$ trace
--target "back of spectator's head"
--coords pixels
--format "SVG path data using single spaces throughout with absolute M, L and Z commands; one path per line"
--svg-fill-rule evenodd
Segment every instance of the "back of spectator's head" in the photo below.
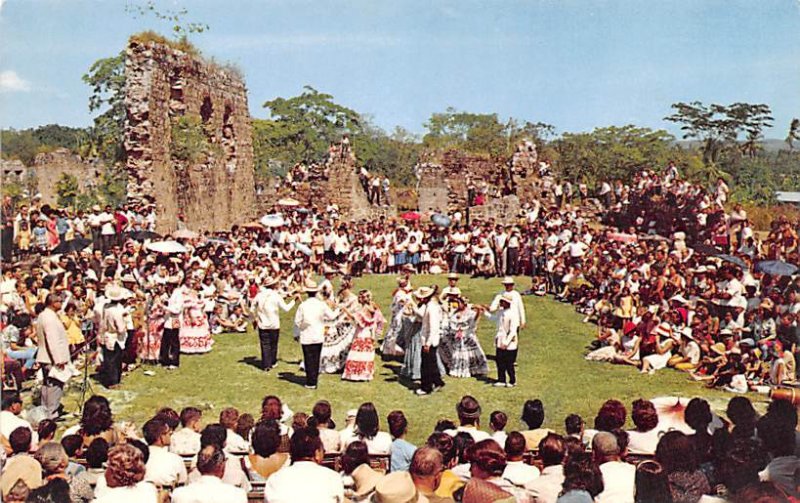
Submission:
M 357 434 L 362 438 L 370 439 L 377 435 L 379 428 L 379 419 L 377 411 L 373 403 L 371 402 L 366 402 L 361 405 L 358 410 L 355 421 Z
M 387 422 L 391 436 L 395 438 L 400 438 L 407 432 L 408 422 L 403 412 L 399 410 L 393 410 L 387 417 Z
M 108 400 L 104 396 L 94 395 L 87 400 L 84 404 L 80 423 L 82 432 L 88 436 L 94 436 L 112 428 L 113 424 L 113 418 Z
M 189 427 L 193 424 L 198 421 L 202 418 L 202 411 L 195 407 L 187 407 L 181 410 L 180 417 L 180 422 L 183 427 Z
M 592 451 L 599 465 L 614 458 L 619 456 L 621 452 L 617 437 L 612 433 L 603 431 L 599 431 L 592 439 Z
M 330 421 L 332 414 L 332 409 L 330 403 L 326 400 L 321 400 L 316 403 L 313 408 L 312 411 L 313 426 L 317 426 L 321 424 L 326 424 Z
M 692 472 L 697 469 L 698 463 L 693 444 L 688 436 L 678 431 L 671 431 L 664 434 L 658 443 L 655 455 L 657 460 L 668 474 L 679 472 Z
M 760 443 L 752 438 L 737 438 L 715 465 L 715 471 L 718 482 L 725 486 L 730 493 L 736 493 L 746 486 L 759 483 L 759 472 L 765 468 L 769 461 L 769 457 Z
M 429 478 L 435 478 L 441 475 L 444 469 L 443 457 L 440 451 L 435 448 L 427 446 L 422 446 L 415 451 L 410 464 L 409 471 L 411 475 L 415 480 Z
M 47 442 L 39 447 L 34 457 L 41 464 L 44 475 L 52 475 L 63 471 L 68 466 L 68 458 L 66 453 L 62 446 L 56 442 Z
M 449 467 L 456 458 L 456 450 L 454 441 L 452 437 L 446 433 L 440 432 L 435 432 L 428 437 L 426 444 L 430 447 L 437 449 L 443 455 L 443 462 L 446 467 Z
M 13 408 L 18 405 L 21 410 L 21 408 L 23 403 L 19 393 L 4 393 L 2 399 L 2 410 L 7 411 Z
M 239 411 L 235 408 L 229 407 L 224 409 L 220 412 L 219 419 L 219 423 L 223 425 L 226 429 L 233 430 L 236 428 L 237 423 L 239 416 Z
M 462 431 L 456 434 L 453 439 L 456 451 L 456 455 L 459 464 L 469 463 L 468 453 L 470 448 L 475 444 L 475 439 L 470 433 Z
M 493 411 L 490 415 L 490 426 L 492 430 L 497 431 L 503 431 L 507 425 L 508 419 L 507 414 L 502 411 Z
M 223 451 L 218 445 L 211 444 L 201 449 L 197 458 L 197 468 L 200 474 L 205 475 L 210 475 L 222 478 L 224 474 L 226 461 Z
M 444 431 L 455 429 L 456 427 L 455 423 L 451 420 L 446 418 L 438 420 L 434 428 L 434 432 L 446 432 Z
M 672 503 L 672 501 L 667 474 L 661 465 L 657 461 L 651 460 L 646 460 L 637 465 L 635 476 L 635 503 Z
M 731 399 L 728 403 L 726 413 L 728 417 L 735 426 L 734 430 L 734 434 L 738 436 L 744 436 L 749 437 L 753 435 L 755 426 L 758 419 L 758 415 L 749 399 L 745 397 L 738 396 Z
M 180 417 L 178 413 L 174 409 L 167 407 L 159 409 L 155 416 L 165 422 L 172 431 L 176 430 L 180 424 Z
M 37 428 L 38 437 L 40 442 L 51 440 L 53 439 L 57 430 L 57 423 L 50 419 L 45 419 L 40 421 Z
M 481 412 L 481 408 L 479 402 L 473 397 L 469 395 L 464 395 L 456 406 L 456 411 L 461 425 L 473 425 L 479 423 Z
M 369 463 L 369 456 L 367 444 L 361 441 L 354 441 L 349 444 L 345 450 L 341 458 L 342 469 L 344 473 L 348 475 L 352 473 L 356 468 L 362 464 Z
M 564 446 L 566 451 L 565 455 L 565 459 L 569 459 L 569 457 L 574 455 L 577 453 L 581 453 L 586 452 L 586 447 L 582 440 L 574 436 L 565 436 L 563 438 Z
M 576 414 L 569 414 L 565 419 L 565 431 L 567 435 L 580 435 L 583 431 L 585 425 L 582 417 Z
M 594 425 L 596 430 L 603 431 L 612 431 L 623 427 L 625 423 L 627 412 L 623 403 L 617 400 L 612 399 L 605 402 L 601 407 L 595 419 Z
M 225 427 L 217 422 L 206 426 L 201 433 L 201 448 L 213 444 L 218 446 L 224 449 L 227 437 L 227 431 Z
M 150 453 L 149 447 L 146 443 L 140 440 L 134 439 L 128 439 L 127 443 L 136 449 L 141 453 L 143 461 L 146 465 L 149 459 L 149 451 Z
M 81 448 L 83 444 L 83 438 L 79 435 L 64 435 L 61 440 L 61 444 L 65 451 L 68 457 L 75 457 L 78 455 Z
M 291 426 L 292 430 L 305 428 L 309 426 L 308 421 L 309 418 L 307 414 L 303 412 L 297 412 L 293 414 Z M 310 426 L 316 426 L 315 424 Z
M 314 428 L 303 428 L 295 431 L 290 440 L 290 453 L 292 462 L 313 460 L 317 460 L 317 456 L 323 455 L 323 448 L 318 429 Z
M 46 484 L 29 492 L 26 503 L 67 503 L 71 501 L 70 496 L 70 487 L 66 479 L 56 478 Z
M 22 426 L 13 430 L 9 436 L 9 444 L 14 454 L 25 453 L 29 452 L 31 450 L 32 442 L 32 434 L 29 428 Z
M 506 452 L 492 439 L 486 439 L 475 444 L 470 447 L 468 456 L 471 464 L 471 474 L 480 478 L 489 478 L 502 476 L 507 464 Z
M 526 450 L 526 439 L 520 432 L 512 432 L 508 434 L 505 442 L 504 449 L 507 455 L 510 460 L 517 460 L 522 458 Z
M 143 436 L 148 445 L 153 445 L 159 442 L 165 434 L 169 433 L 169 426 L 162 420 L 158 418 L 154 418 L 147 421 L 143 426 Z
M 251 432 L 255 424 L 255 418 L 250 414 L 246 413 L 240 415 L 236 423 L 235 432 L 245 440 L 249 439 Z
M 765 415 L 758 422 L 757 431 L 765 449 L 775 457 L 786 456 L 791 456 L 794 452 L 796 444 L 796 434 L 794 429 L 787 423 L 776 416 Z
M 774 400 L 770 402 L 767 411 L 767 415 L 773 417 L 786 424 L 793 429 L 797 427 L 798 419 L 798 414 L 796 406 L 791 401 L 785 400 Z
M 647 432 L 653 430 L 658 424 L 659 419 L 658 414 L 653 403 L 649 400 L 637 399 L 632 404 L 632 410 L 631 414 L 632 420 L 635 425 L 637 430 L 641 432 Z
M 252 446 L 254 451 L 258 456 L 266 458 L 277 452 L 281 444 L 280 431 L 280 427 L 276 420 L 262 420 L 257 423 L 252 434 Z
M 90 443 L 85 452 L 85 457 L 89 468 L 101 468 L 108 458 L 109 444 L 103 437 L 96 438 Z
M 593 462 L 592 455 L 584 452 L 585 453 L 577 453 L 568 459 L 564 467 L 564 473 L 563 492 L 566 493 L 572 490 L 582 490 L 587 492 L 594 498 L 604 490 L 604 486 L 602 474 L 598 466 Z
M 566 451 L 563 436 L 553 433 L 548 433 L 540 442 L 538 447 L 539 451 L 539 455 L 542 460 L 545 467 L 548 466 L 561 465 L 565 457 Z
M 543 404 L 538 398 L 533 400 L 528 400 L 524 403 L 521 418 L 531 431 L 541 427 L 545 418 L 545 414 Z
M 699 398 L 692 398 L 689 402 L 684 412 L 684 417 L 687 424 L 698 433 L 702 432 L 707 434 L 708 425 L 712 422 L 713 418 L 709 404 L 706 400 Z
M 145 473 L 145 461 L 143 457 L 142 452 L 130 442 L 126 444 L 119 444 L 110 449 L 108 456 L 107 468 L 105 474 L 106 481 L 109 488 L 124 487 L 131 487 L 144 479 Z

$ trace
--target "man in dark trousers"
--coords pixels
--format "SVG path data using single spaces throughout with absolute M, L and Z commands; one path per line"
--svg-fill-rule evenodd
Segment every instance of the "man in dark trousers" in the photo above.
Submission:
M 442 311 L 441 306 L 435 297 L 436 289 L 428 287 L 423 287 L 416 290 L 413 294 L 418 300 L 417 316 L 422 320 L 421 335 L 422 350 L 421 359 L 421 387 L 415 391 L 417 395 L 426 395 L 445 387 L 438 368 L 437 353 L 441 337 L 441 331 Z
M 254 323 L 258 331 L 262 360 L 262 370 L 269 370 L 277 364 L 277 357 L 280 326 L 280 310 L 289 311 L 294 307 L 295 299 L 287 303 L 284 299 L 274 288 L 278 283 L 277 278 L 269 277 L 264 282 L 261 289 L 253 300 L 254 312 Z

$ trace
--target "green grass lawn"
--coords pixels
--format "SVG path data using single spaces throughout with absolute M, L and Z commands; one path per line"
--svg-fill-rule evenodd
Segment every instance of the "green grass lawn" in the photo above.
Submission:
M 325 398 L 331 402 L 336 422 L 342 424 L 345 411 L 367 401 L 375 402 L 385 428 L 385 417 L 393 409 L 403 409 L 410 421 L 409 439 L 418 444 L 431 432 L 437 420 L 444 417 L 455 419 L 455 404 L 464 393 L 474 395 L 482 404 L 484 424 L 488 427 L 488 414 L 494 410 L 503 410 L 510 416 L 508 431 L 521 428 L 519 416 L 525 399 L 540 398 L 546 407 L 546 426 L 561 431 L 566 414 L 579 413 L 590 426 L 599 407 L 608 398 L 620 399 L 629 407 L 633 399 L 663 396 L 705 396 L 718 411 L 723 411 L 732 394 L 706 389 L 700 384 L 688 381 L 686 374 L 664 369 L 652 376 L 639 374 L 636 368 L 584 361 L 585 346 L 594 337 L 595 325 L 581 323 L 581 317 L 571 306 L 551 299 L 525 296 L 528 324 L 521 334 L 518 364 L 518 387 L 511 389 L 496 389 L 485 381 L 445 377 L 446 386 L 443 391 L 429 396 L 417 397 L 396 378 L 401 363 L 377 361 L 376 378 L 370 383 L 343 382 L 338 375 L 322 375 L 318 390 L 307 390 L 302 385 L 304 375 L 297 366 L 302 356 L 300 346 L 291 338 L 293 312 L 283 315 L 278 367 L 268 374 L 260 371 L 254 362 L 260 357 L 257 335 L 253 332 L 217 336 L 213 351 L 207 355 L 182 356 L 179 370 L 169 371 L 157 366 L 146 365 L 123 378 L 121 388 L 111 391 L 93 382 L 94 391 L 110 398 L 116 419 L 133 421 L 140 426 L 160 407 L 168 406 L 178 410 L 191 404 L 205 410 L 205 422 L 216 422 L 221 409 L 230 405 L 258 417 L 262 398 L 268 394 L 276 394 L 295 411 L 309 412 L 315 401 Z M 393 276 L 372 276 L 355 280 L 355 289 L 370 288 L 387 318 L 391 293 L 396 286 Z M 465 295 L 474 302 L 488 304 L 501 287 L 498 279 L 487 280 L 463 278 L 459 285 Z M 493 323 L 484 318 L 479 324 L 479 338 L 490 360 L 490 377 L 497 376 L 494 362 Z M 413 278 L 414 285 L 447 284 L 444 277 L 423 276 Z M 69 411 L 76 408 L 77 393 L 73 390 L 64 401 Z M 766 397 L 752 394 L 751 399 L 766 401 Z M 155 370 L 156 376 L 145 376 L 144 370 Z

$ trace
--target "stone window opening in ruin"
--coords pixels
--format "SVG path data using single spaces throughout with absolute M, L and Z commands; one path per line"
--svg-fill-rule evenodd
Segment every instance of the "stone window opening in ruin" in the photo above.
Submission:
M 204 131 L 209 143 L 216 143 L 217 140 L 212 121 L 214 110 L 212 102 L 209 96 L 204 96 L 200 111 L 200 115 Z
M 169 75 L 170 96 L 169 107 L 170 115 L 175 116 L 175 115 L 180 116 L 184 115 L 186 108 L 184 97 L 184 83 L 180 68 L 174 68 Z
M 221 142 L 225 153 L 225 163 L 226 169 L 229 175 L 233 175 L 236 171 L 237 167 L 236 138 L 233 120 L 233 108 L 230 104 L 226 104 L 224 110 L 223 117 L 222 140 Z

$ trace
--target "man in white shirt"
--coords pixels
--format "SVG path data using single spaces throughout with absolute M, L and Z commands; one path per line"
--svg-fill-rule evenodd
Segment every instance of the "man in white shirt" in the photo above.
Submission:
M 344 487 L 340 475 L 334 471 L 320 465 L 324 455 L 323 447 L 317 431 L 308 428 L 295 431 L 291 438 L 290 450 L 292 465 L 281 469 L 269 477 L 264 487 L 265 503 L 288 503 L 303 502 L 326 503 L 344 503 Z
M 171 431 L 168 425 L 160 419 L 154 418 L 145 423 L 143 427 L 144 438 L 149 447 L 149 458 L 146 464 L 145 480 L 161 487 L 187 483 L 187 472 L 182 458 L 168 450 L 171 440 Z
M 197 468 L 201 475 L 199 479 L 186 486 L 178 488 L 172 493 L 172 503 L 247 503 L 247 494 L 243 489 L 226 484 L 222 480 L 225 472 L 226 460 L 224 453 L 217 445 L 212 444 L 203 448 L 198 455 Z
M 279 282 L 276 278 L 270 277 L 265 280 L 262 288 L 253 300 L 255 321 L 258 331 L 262 361 L 262 370 L 268 371 L 277 364 L 277 357 L 280 327 L 280 309 L 287 312 L 293 308 L 295 303 L 294 299 L 287 303 L 284 299 L 273 287 Z
M 516 375 L 514 365 L 516 361 L 518 349 L 518 334 L 520 327 L 518 311 L 512 306 L 514 298 L 509 291 L 500 297 L 498 310 L 494 313 L 487 311 L 485 315 L 497 323 L 497 329 L 495 338 L 498 379 L 493 386 L 500 387 L 514 387 L 516 383 Z M 508 374 L 508 383 L 505 379 Z
M 303 353 L 306 376 L 306 389 L 317 389 L 322 344 L 324 340 L 325 323 L 334 319 L 338 313 L 324 302 L 316 297 L 319 289 L 315 282 L 308 281 L 303 290 L 308 294 L 308 298 L 299 306 L 295 314 L 295 330 L 299 338 Z
M 504 294 L 509 294 L 513 297 L 512 306 L 517 312 L 520 325 L 520 329 L 524 329 L 526 325 L 526 316 L 525 309 L 521 295 L 514 289 L 515 283 L 513 277 L 507 276 L 502 279 L 502 284 L 504 288 L 504 292 L 496 295 L 491 304 L 489 310 L 492 312 L 496 311 L 499 307 L 500 300 Z
M 172 434 L 170 445 L 170 451 L 176 454 L 183 456 L 195 455 L 200 451 L 201 439 L 200 431 L 201 427 L 202 411 L 194 407 L 186 407 L 180 412 L 181 429 Z
M 161 343 L 159 359 L 160 363 L 170 369 L 174 369 L 178 367 L 180 363 L 180 346 L 179 333 L 184 304 L 183 286 L 175 286 L 169 298 L 165 311 L 165 321 Z
M 503 479 L 507 480 L 517 487 L 524 487 L 529 483 L 539 477 L 540 473 L 538 468 L 528 464 L 523 461 L 523 457 L 526 450 L 526 439 L 520 432 L 511 432 L 506 439 L 504 446 L 507 458 L 507 464 L 502 476 Z
M 604 490 L 595 499 L 595 503 L 634 503 L 634 498 L 636 467 L 631 464 L 621 461 L 621 454 L 617 438 L 613 433 L 600 431 L 594 436 L 592 442 L 592 449 L 594 458 L 603 476 Z
M 418 301 L 417 316 L 422 320 L 421 335 L 422 350 L 421 359 L 421 387 L 415 391 L 419 395 L 426 395 L 445 386 L 439 371 L 437 360 L 437 352 L 441 336 L 442 309 L 437 299 L 434 299 L 435 289 L 428 287 L 422 287 L 415 291 L 414 295 Z
M 126 297 L 124 289 L 117 285 L 112 284 L 106 288 L 105 297 L 108 302 L 104 307 L 102 311 L 100 329 L 100 340 L 103 345 L 103 367 L 102 382 L 105 387 L 111 389 L 119 384 L 122 372 L 122 354 L 127 340 L 126 308 L 122 301 Z
M 0 413 L 0 434 L 6 443 L 14 430 L 21 427 L 26 428 L 31 431 L 32 443 L 34 447 L 38 444 L 38 435 L 29 422 L 19 417 L 24 405 L 18 393 L 3 393 L 2 402 L 2 410 Z
M 539 454 L 543 462 L 544 467 L 539 477 L 526 484 L 525 488 L 536 503 L 556 503 L 562 488 L 564 480 L 563 463 L 566 452 L 566 448 L 563 439 L 560 435 L 551 433 L 539 442 Z

